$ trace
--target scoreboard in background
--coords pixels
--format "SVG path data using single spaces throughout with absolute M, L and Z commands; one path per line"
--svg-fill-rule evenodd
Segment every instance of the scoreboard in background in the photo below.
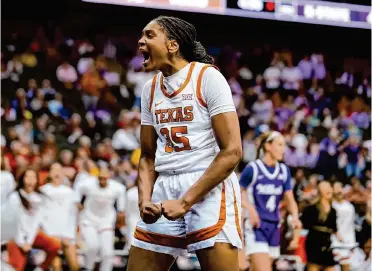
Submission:
M 223 14 L 226 8 L 226 0 L 82 0 L 86 2 L 100 3 L 113 4 L 129 6 L 135 6 L 149 8 L 160 9 L 177 10 L 189 12 L 214 13 L 220 14 L 219 13 Z
M 231 0 L 227 2 L 225 14 L 235 16 L 249 17 L 297 22 L 328 25 L 357 28 L 363 28 L 367 29 L 371 28 L 371 7 L 351 4 L 323 1 L 301 0 Z
M 145 7 L 150 8 L 176 10 L 191 12 L 196 12 L 217 14 L 242 17 L 268 19 L 275 20 L 327 25 L 356 28 L 370 29 L 372 22 L 371 7 L 367 6 L 325 1 L 299 0 L 82 0 L 89 2 Z

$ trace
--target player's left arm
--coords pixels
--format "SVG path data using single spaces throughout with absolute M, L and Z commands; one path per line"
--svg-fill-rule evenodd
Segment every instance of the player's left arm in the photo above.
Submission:
M 124 185 L 120 184 L 118 186 L 118 194 L 116 208 L 117 206 L 117 223 L 120 225 L 124 225 L 125 223 L 125 214 L 126 196 L 126 189 Z
M 298 207 L 296 202 L 294 196 L 291 183 L 291 176 L 290 171 L 288 167 L 286 167 L 287 175 L 287 177 L 284 183 L 284 200 L 286 204 L 287 211 L 292 215 L 292 223 L 294 228 L 302 228 L 302 225 L 299 219 Z
M 192 186 L 188 190 L 181 199 L 174 201 L 163 202 L 163 213 L 166 218 L 173 220 L 184 216 L 194 204 L 202 200 L 204 196 L 228 177 L 236 167 L 242 158 L 242 148 L 240 134 L 240 130 L 238 118 L 232 98 L 231 90 L 225 78 L 215 68 L 208 68 L 203 75 L 202 86 L 202 92 L 204 101 L 210 116 L 215 137 L 220 149 L 220 151 L 207 169 L 197 182 Z

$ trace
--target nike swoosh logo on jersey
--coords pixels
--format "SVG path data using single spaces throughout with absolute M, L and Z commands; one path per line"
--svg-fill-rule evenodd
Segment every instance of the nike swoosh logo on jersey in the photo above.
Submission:
M 165 100 L 160 101 L 162 102 L 156 103 L 155 102 L 155 107 L 156 107 L 165 101 Z

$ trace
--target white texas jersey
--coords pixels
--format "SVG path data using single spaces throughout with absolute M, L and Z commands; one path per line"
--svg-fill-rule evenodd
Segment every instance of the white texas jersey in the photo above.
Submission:
M 229 85 L 221 73 L 213 66 L 196 62 L 192 62 L 176 73 L 166 78 L 159 72 L 154 78 L 145 85 L 142 97 L 142 110 L 141 121 L 142 125 L 153 125 L 158 135 L 155 163 L 155 170 L 160 173 L 175 174 L 204 170 L 209 166 L 219 151 L 218 145 L 212 128 L 211 117 L 221 113 L 236 111 Z
M 76 205 L 77 201 L 74 191 L 66 185 L 55 186 L 49 183 L 44 185 L 39 189 L 46 195 L 44 210 L 43 211 L 42 226 L 46 233 L 53 236 L 62 237 L 66 237 L 74 239 L 77 227 L 77 209 Z
M 341 202 L 332 201 L 332 205 L 335 210 L 336 210 L 337 216 L 337 226 L 338 232 L 342 239 L 344 244 L 353 245 L 356 243 L 355 230 L 355 209 L 353 205 L 349 202 L 345 200 Z
M 100 187 L 98 179 L 94 182 L 88 181 L 83 183 L 76 188 L 77 200 L 80 202 L 83 196 L 85 196 L 84 207 L 80 215 L 80 222 L 91 222 L 103 226 L 113 226 L 115 222 L 116 215 L 115 204 L 118 211 L 125 211 L 125 202 L 126 190 L 125 186 L 118 182 L 114 180 L 109 179 L 106 187 L 104 188 Z

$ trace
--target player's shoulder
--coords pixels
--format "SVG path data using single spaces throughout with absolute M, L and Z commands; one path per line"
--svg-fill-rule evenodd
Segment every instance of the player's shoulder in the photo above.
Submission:
M 13 179 L 14 181 L 14 177 L 12 173 L 8 171 L 2 170 L 1 173 L 1 179 L 2 181 L 5 180 Z
M 195 67 L 197 69 L 195 69 L 198 73 L 199 75 L 202 70 L 203 70 L 203 80 L 210 78 L 214 78 L 223 77 L 217 66 L 210 64 L 203 63 L 199 62 L 196 62 Z
M 288 173 L 290 169 L 289 168 L 285 163 L 281 162 L 279 162 L 279 167 L 280 165 L 281 169 L 287 171 Z
M 152 79 L 147 80 L 145 84 L 144 83 L 143 92 L 149 93 L 150 92 L 151 92 L 152 85 L 154 81 L 155 78 L 159 78 L 158 77 L 160 73 L 161 72 L 157 72 L 153 77 L 150 78 Z
M 125 185 L 124 185 L 118 181 L 114 179 L 110 179 L 109 181 L 111 186 L 115 189 L 119 189 L 122 190 L 122 189 L 126 190 L 126 189 Z

